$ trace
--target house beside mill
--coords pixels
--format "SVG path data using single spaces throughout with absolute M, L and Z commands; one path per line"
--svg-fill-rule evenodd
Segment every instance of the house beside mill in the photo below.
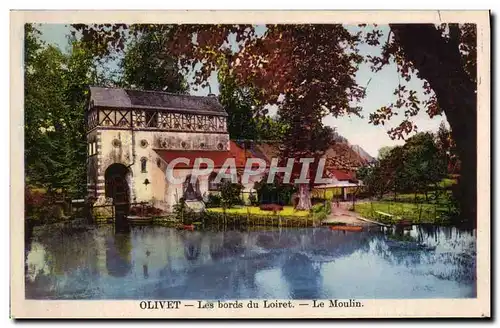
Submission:
M 257 145 L 250 147 L 230 140 L 227 128 L 227 113 L 215 96 L 195 96 L 155 91 L 147 91 L 98 87 L 90 86 L 86 116 L 88 152 L 87 169 L 87 191 L 89 199 L 112 198 L 115 203 L 149 202 L 153 206 L 169 212 L 181 197 L 187 200 L 200 200 L 213 191 L 217 191 L 219 186 L 215 178 L 227 158 L 234 158 L 237 171 L 241 173 L 248 158 L 255 157 L 264 159 L 268 165 L 271 160 L 268 149 L 272 149 L 273 145 Z M 214 164 L 213 174 L 191 177 L 193 165 L 198 157 L 212 160 Z M 187 158 L 190 164 L 178 163 L 171 172 L 178 182 L 169 182 L 166 178 L 168 164 L 178 158 Z M 252 190 L 254 182 L 260 180 L 262 176 L 253 176 L 244 187 L 247 192 Z

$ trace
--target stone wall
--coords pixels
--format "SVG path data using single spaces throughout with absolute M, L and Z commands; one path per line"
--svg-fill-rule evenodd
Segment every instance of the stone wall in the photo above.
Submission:
M 164 209 L 170 208 L 176 202 L 173 190 L 177 190 L 178 198 L 182 197 L 182 186 L 173 186 L 168 190 L 165 178 L 166 164 L 157 154 L 154 150 L 160 148 L 174 150 L 229 150 L 229 135 L 217 133 L 190 133 L 149 131 L 145 130 L 135 131 L 123 129 L 100 129 L 88 135 L 96 136 L 98 152 L 93 159 L 89 161 L 89 183 L 92 174 L 97 176 L 98 196 L 104 193 L 105 170 L 114 163 L 121 163 L 130 169 L 129 183 L 131 202 L 151 202 Z M 208 191 L 208 177 L 200 180 L 200 186 L 204 191 Z

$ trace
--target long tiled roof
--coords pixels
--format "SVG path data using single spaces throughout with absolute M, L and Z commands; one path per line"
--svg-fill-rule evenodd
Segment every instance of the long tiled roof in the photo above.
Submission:
M 179 112 L 209 114 L 223 116 L 227 116 L 226 112 L 215 96 L 197 96 L 185 95 L 156 91 L 149 91 L 135 90 L 116 88 L 109 88 L 90 86 L 90 105 L 98 107 L 117 108 L 146 109 L 156 110 L 159 109 L 164 109 Z

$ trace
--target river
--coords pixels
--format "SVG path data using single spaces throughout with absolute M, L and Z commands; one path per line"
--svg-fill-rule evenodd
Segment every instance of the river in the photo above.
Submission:
M 451 227 L 417 226 L 405 231 L 383 231 L 378 227 L 360 232 L 333 231 L 327 228 L 266 229 L 245 231 L 184 231 L 158 226 L 133 227 L 126 231 L 116 232 L 113 226 L 109 225 L 74 231 L 48 226 L 35 228 L 26 256 L 26 298 L 31 299 L 219 299 L 338 299 L 467 298 L 476 297 L 476 234 L 474 230 L 461 230 Z

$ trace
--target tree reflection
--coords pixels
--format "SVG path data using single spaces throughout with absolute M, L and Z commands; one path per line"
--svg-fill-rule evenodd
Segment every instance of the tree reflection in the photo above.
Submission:
M 464 238 L 472 233 L 452 227 L 438 227 L 430 225 L 419 225 L 401 235 L 399 231 L 387 230 L 386 235 L 380 238 L 374 238 L 375 246 L 373 249 L 377 255 L 393 265 L 401 265 L 410 268 L 414 268 L 418 267 L 423 268 L 425 273 L 440 279 L 468 283 L 473 283 L 476 279 L 476 259 L 475 238 Z
M 118 277 L 123 277 L 127 275 L 130 271 L 132 266 L 131 261 L 131 251 L 132 245 L 130 235 L 129 233 L 117 233 L 113 236 L 110 236 L 106 241 L 106 267 L 108 272 L 111 276 Z
M 294 299 L 316 299 L 320 297 L 320 272 L 318 268 L 314 267 L 313 263 L 306 255 L 300 254 L 291 254 L 284 263 L 282 270 L 283 275 L 288 283 L 290 289 L 291 297 Z
M 202 234 L 195 232 L 189 232 L 187 233 L 182 234 L 182 239 L 184 243 L 184 252 L 185 258 L 189 261 L 193 261 L 197 260 L 200 255 L 201 251 Z
M 210 253 L 212 260 L 217 261 L 227 258 L 238 256 L 244 253 L 245 249 L 245 246 L 243 242 L 243 236 L 241 232 L 237 231 L 225 231 L 220 233 L 216 234 L 210 238 L 210 243 L 209 247 Z

